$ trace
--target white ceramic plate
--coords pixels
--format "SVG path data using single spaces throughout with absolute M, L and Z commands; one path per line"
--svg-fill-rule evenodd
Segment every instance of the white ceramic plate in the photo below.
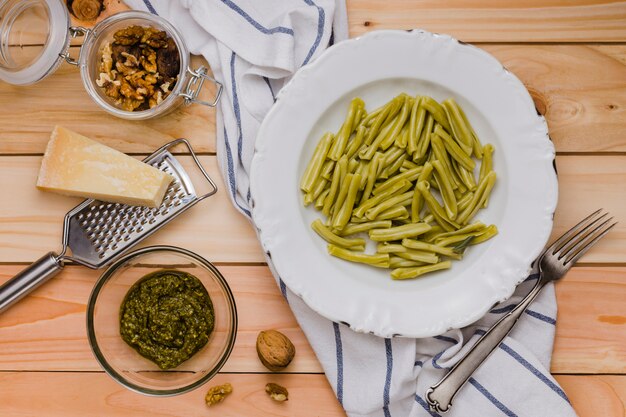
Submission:
M 260 128 L 252 167 L 251 190 L 254 220 L 263 246 L 282 280 L 314 310 L 331 320 L 347 324 L 354 330 L 386 337 L 395 336 L 426 337 L 471 324 L 485 314 L 492 305 L 509 297 L 517 284 L 527 276 L 532 262 L 540 253 L 549 236 L 557 200 L 557 180 L 553 166 L 554 148 L 549 138 L 545 120 L 537 114 L 532 100 L 523 84 L 488 53 L 447 36 L 420 31 L 378 31 L 339 44 L 329 49 L 312 64 L 302 68 L 284 88 Z M 298 183 L 315 146 L 324 132 L 338 130 L 345 116 L 349 102 L 355 96 L 362 97 L 370 111 L 402 92 L 429 95 L 440 101 L 452 96 L 461 105 L 483 143 L 495 145 L 494 164 L 498 177 L 488 208 L 479 212 L 477 219 L 498 225 L 499 234 L 488 242 L 470 248 L 462 261 L 453 263 L 452 269 L 413 280 L 392 281 L 388 271 L 351 263 L 332 257 L 326 253 L 326 243 L 310 229 L 310 223 L 321 215 L 311 207 L 304 209 Z

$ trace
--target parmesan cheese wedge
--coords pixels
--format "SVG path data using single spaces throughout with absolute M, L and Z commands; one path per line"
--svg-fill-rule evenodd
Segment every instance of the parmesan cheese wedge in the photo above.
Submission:
M 120 152 L 57 125 L 53 131 L 44 155 L 37 183 L 39 189 L 65 195 L 92 198 L 108 202 L 151 207 L 159 207 L 173 178 L 169 175 L 151 166 Z

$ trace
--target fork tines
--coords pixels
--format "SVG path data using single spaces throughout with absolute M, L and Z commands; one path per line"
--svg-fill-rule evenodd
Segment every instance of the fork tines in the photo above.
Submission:
M 613 221 L 613 217 L 608 217 L 609 213 L 599 209 L 588 216 L 564 234 L 547 249 L 546 253 L 557 256 L 558 260 L 563 260 L 564 265 L 576 262 L 585 253 L 612 228 L 618 223 Z

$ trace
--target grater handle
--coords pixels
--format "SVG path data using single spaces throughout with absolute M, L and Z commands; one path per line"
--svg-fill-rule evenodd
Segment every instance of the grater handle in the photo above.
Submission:
M 63 263 L 54 252 L 50 252 L 39 259 L 5 283 L 0 288 L 0 312 L 4 311 L 9 307 L 62 270 Z

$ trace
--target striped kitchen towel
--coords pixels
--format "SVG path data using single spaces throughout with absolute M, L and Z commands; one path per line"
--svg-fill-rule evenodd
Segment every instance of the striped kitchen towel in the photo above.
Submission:
M 171 22 L 182 34 L 191 52 L 206 57 L 216 79 L 224 84 L 225 90 L 217 110 L 217 144 L 218 158 L 230 197 L 240 212 L 249 217 L 249 174 L 256 133 L 264 116 L 275 101 L 276 94 L 296 70 L 317 57 L 329 45 L 347 38 L 347 21 L 344 0 L 125 0 L 131 7 L 158 14 Z M 491 310 L 483 319 L 471 326 L 426 339 L 393 338 L 387 339 L 356 333 L 343 325 L 331 322 L 312 311 L 303 301 L 293 294 L 275 274 L 280 288 L 317 355 L 340 402 L 351 417 L 379 417 L 438 416 L 428 410 L 424 397 L 427 388 L 442 377 L 488 327 L 514 306 L 536 281 L 538 275 L 532 274 L 511 299 Z M 448 417 L 522 416 L 527 417 L 575 417 L 566 395 L 549 372 L 556 317 L 556 304 L 553 286 L 548 286 L 523 316 L 514 330 L 460 392 Z

